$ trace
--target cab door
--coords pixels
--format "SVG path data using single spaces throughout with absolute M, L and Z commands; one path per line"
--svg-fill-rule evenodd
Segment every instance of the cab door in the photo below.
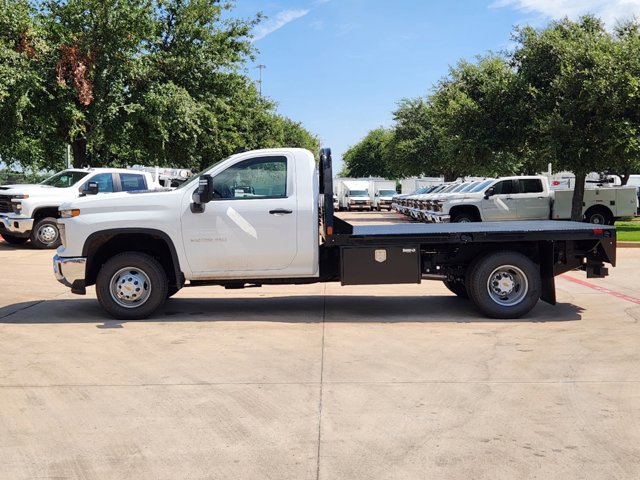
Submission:
M 517 207 L 517 211 L 518 219 L 525 220 L 542 220 L 550 218 L 550 197 L 548 193 L 545 193 L 541 179 L 537 178 L 526 178 L 517 180 L 517 192 L 515 195 Z
M 492 191 L 488 189 L 484 192 L 489 193 L 493 193 L 481 201 L 483 220 L 488 221 L 517 220 L 517 206 L 514 194 L 516 186 L 514 180 L 508 179 L 496 183 L 491 187 Z
M 191 195 L 185 195 L 182 219 L 183 241 L 188 262 L 195 276 L 201 278 L 212 278 L 264 276 L 268 271 L 270 276 L 286 276 L 287 267 L 293 262 L 297 253 L 297 209 L 293 178 L 295 174 L 293 160 L 283 155 L 273 155 L 240 160 L 213 176 L 214 199 L 206 205 L 203 213 L 193 212 Z M 196 190 L 196 184 L 190 190 Z

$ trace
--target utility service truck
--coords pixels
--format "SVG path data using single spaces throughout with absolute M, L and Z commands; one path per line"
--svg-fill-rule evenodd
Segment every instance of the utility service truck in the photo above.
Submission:
M 63 242 L 53 260 L 55 277 L 75 294 L 85 294 L 88 286 L 95 284 L 98 301 L 107 314 L 119 319 L 138 319 L 150 316 L 183 286 L 220 285 L 230 289 L 269 284 L 306 284 L 320 282 L 339 282 L 344 285 L 420 283 L 424 280 L 440 280 L 459 297 L 468 297 L 483 314 L 497 318 L 516 318 L 529 312 L 540 299 L 555 304 L 554 276 L 573 269 L 585 270 L 588 277 L 604 277 L 608 272 L 605 263 L 616 264 L 615 228 L 574 222 L 540 221 L 495 223 L 434 224 L 411 223 L 387 225 L 355 226 L 333 215 L 331 150 L 322 149 L 318 168 L 312 153 L 303 149 L 285 148 L 250 151 L 233 155 L 173 190 L 140 193 L 124 192 L 101 197 L 87 196 L 61 205 L 59 226 Z

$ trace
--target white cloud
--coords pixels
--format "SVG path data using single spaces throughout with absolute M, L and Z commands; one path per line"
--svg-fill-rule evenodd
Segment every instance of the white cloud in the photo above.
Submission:
M 558 19 L 566 16 L 574 20 L 581 15 L 591 13 L 599 17 L 610 27 L 614 26 L 617 21 L 622 21 L 630 19 L 635 16 L 640 16 L 640 0 L 497 0 L 490 6 L 494 8 L 507 7 L 513 7 L 529 13 L 537 13 L 552 19 Z
M 287 10 L 279 12 L 273 19 L 269 19 L 263 24 L 256 28 L 252 41 L 255 42 L 267 36 L 291 22 L 308 14 L 310 10 L 306 9 L 304 10 Z

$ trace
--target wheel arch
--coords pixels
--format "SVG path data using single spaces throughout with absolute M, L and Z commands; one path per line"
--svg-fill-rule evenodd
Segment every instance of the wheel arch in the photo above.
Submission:
M 452 219 L 456 215 L 462 213 L 467 213 L 471 214 L 476 217 L 477 221 L 482 219 L 479 208 L 475 205 L 455 205 L 449 209 L 449 214 Z
M 59 206 L 42 206 L 34 209 L 32 214 L 32 218 L 36 221 L 40 220 L 40 219 L 48 217 L 59 218 Z
M 610 220 L 612 225 L 615 220 L 615 216 L 613 212 L 607 205 L 601 204 L 596 204 L 598 205 L 593 205 L 588 208 L 585 212 L 583 216 L 586 223 L 588 218 L 595 213 L 602 213 L 605 218 L 605 225 L 610 223 L 606 223 L 606 220 Z
M 127 251 L 145 253 L 155 258 L 162 266 L 166 273 L 170 285 L 180 288 L 184 285 L 184 275 L 180 268 L 177 252 L 174 243 L 166 233 L 159 230 L 139 228 L 124 228 L 120 229 L 110 229 L 92 233 L 84 243 L 82 255 L 87 258 L 86 275 L 85 282 L 87 286 L 95 284 L 98 273 L 102 265 L 113 256 Z

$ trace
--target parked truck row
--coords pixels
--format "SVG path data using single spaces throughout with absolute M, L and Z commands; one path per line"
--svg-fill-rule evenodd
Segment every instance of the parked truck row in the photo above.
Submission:
M 330 149 L 321 150 L 318 166 L 312 153 L 304 149 L 284 148 L 243 152 L 232 156 L 172 190 L 135 193 L 125 191 L 108 195 L 79 197 L 61 205 L 58 223 L 63 241 L 53 260 L 55 278 L 77 294 L 86 294 L 87 287 L 95 285 L 98 302 L 109 315 L 119 319 L 142 319 L 155 313 L 167 299 L 185 286 L 218 285 L 233 289 L 252 286 L 336 282 L 346 285 L 419 284 L 426 280 L 442 281 L 457 296 L 468 299 L 485 315 L 495 318 L 516 318 L 529 312 L 540 299 L 555 305 L 555 276 L 575 268 L 586 272 L 588 277 L 603 277 L 609 274 L 605 264 L 615 265 L 615 228 L 574 222 L 543 221 L 443 224 L 408 223 L 389 225 L 354 226 L 334 215 L 332 163 Z
M 410 195 L 399 195 L 394 197 L 393 204 L 394 209 L 419 221 L 437 223 L 524 220 L 567 220 L 571 218 L 571 209 L 573 189 L 551 189 L 547 176 L 518 176 L 460 182 L 425 188 Z M 638 199 L 635 187 L 620 187 L 588 185 L 585 191 L 583 205 L 583 216 L 585 222 L 612 226 L 616 219 L 635 215 L 638 208 Z

